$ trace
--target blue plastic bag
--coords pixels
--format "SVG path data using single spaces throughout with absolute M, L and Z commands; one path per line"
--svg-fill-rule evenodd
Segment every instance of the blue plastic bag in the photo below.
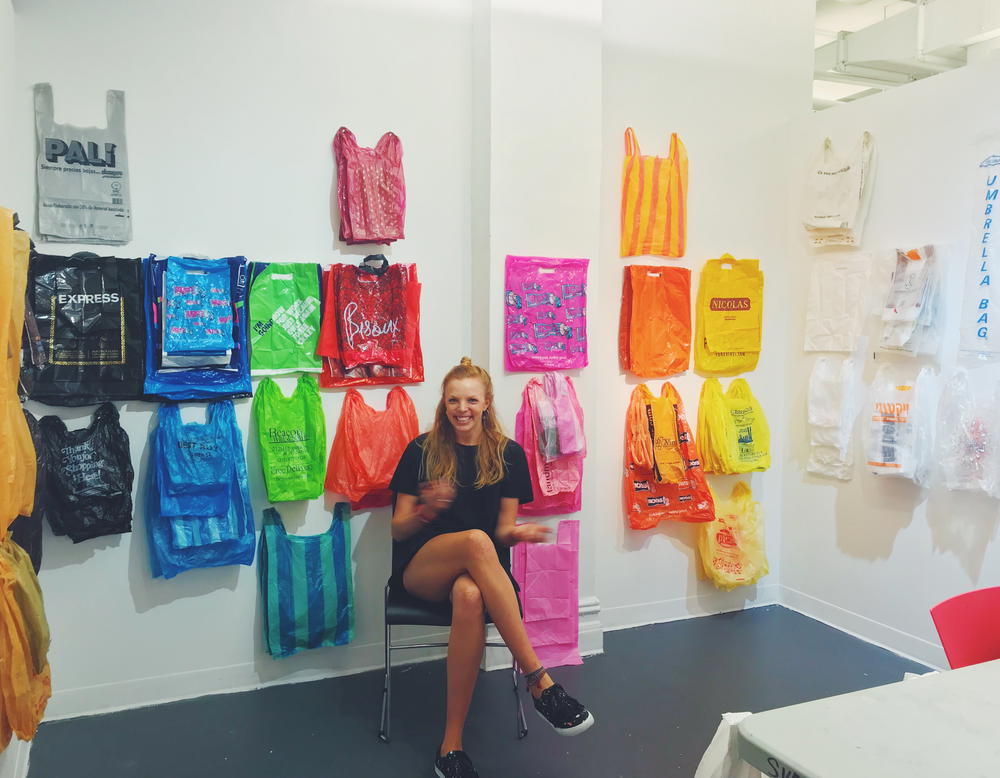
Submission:
M 231 324 L 233 347 L 224 351 L 198 355 L 176 355 L 165 364 L 163 345 L 163 305 L 166 258 L 150 255 L 143 263 L 145 282 L 145 319 L 146 323 L 145 392 L 149 398 L 171 401 L 185 401 L 251 397 L 246 310 L 248 265 L 244 256 L 212 260 L 195 260 L 203 267 L 214 265 L 228 269 L 230 280 L 230 297 L 233 320 Z
M 163 351 L 171 355 L 218 355 L 234 348 L 233 325 L 234 319 L 230 288 L 231 282 L 229 269 L 226 264 L 218 261 L 177 257 L 167 257 L 164 284 L 166 292 L 163 299 Z
M 233 417 L 220 424 L 219 443 L 230 448 L 232 467 L 228 475 L 228 507 L 224 517 L 207 517 L 191 529 L 199 532 L 191 536 L 192 545 L 180 547 L 175 541 L 174 518 L 162 514 L 168 458 L 173 454 L 168 447 L 171 438 L 162 426 L 157 426 L 152 435 L 150 445 L 149 479 L 146 508 L 147 532 L 153 577 L 171 578 L 186 570 L 202 567 L 214 567 L 235 564 L 252 565 L 255 552 L 255 529 L 248 487 L 248 478 L 241 433 Z M 224 527 L 230 527 L 231 539 L 221 539 Z

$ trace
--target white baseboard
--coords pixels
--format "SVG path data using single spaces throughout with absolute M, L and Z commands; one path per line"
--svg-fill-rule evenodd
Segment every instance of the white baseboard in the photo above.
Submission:
M 780 589 L 780 604 L 860 639 L 917 662 L 928 665 L 936 669 L 945 669 L 947 665 L 943 650 L 938 644 L 887 625 L 789 587 L 782 585 Z
M 0 753 L 0 778 L 26 778 L 27 774 L 31 743 L 13 738 L 6 750 Z
M 777 604 L 779 594 L 777 584 L 767 584 L 738 589 L 731 592 L 715 591 L 692 596 L 605 608 L 601 612 L 601 620 L 605 631 L 610 631 L 741 610 L 754 607 Z

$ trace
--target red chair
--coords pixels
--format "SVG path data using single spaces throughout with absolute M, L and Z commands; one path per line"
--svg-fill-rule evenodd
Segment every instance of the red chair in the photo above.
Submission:
M 1000 586 L 967 592 L 948 599 L 931 608 L 930 612 L 951 668 L 955 669 L 1000 658 Z

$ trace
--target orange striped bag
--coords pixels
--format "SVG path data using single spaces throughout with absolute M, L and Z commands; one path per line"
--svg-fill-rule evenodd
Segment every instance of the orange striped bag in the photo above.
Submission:
M 625 130 L 625 147 L 626 155 L 623 165 L 621 214 L 621 257 L 655 255 L 669 257 L 684 257 L 686 240 L 686 202 L 688 183 L 688 159 L 685 147 L 675 133 L 671 135 L 669 157 L 642 156 L 632 127 Z

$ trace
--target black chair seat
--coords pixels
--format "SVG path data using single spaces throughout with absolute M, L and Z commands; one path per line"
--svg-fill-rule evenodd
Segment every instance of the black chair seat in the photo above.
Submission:
M 450 602 L 436 603 L 425 601 L 412 596 L 401 587 L 390 586 L 386 603 L 385 615 L 386 623 L 392 625 L 414 625 L 447 627 L 451 625 L 452 617 L 452 607 Z

